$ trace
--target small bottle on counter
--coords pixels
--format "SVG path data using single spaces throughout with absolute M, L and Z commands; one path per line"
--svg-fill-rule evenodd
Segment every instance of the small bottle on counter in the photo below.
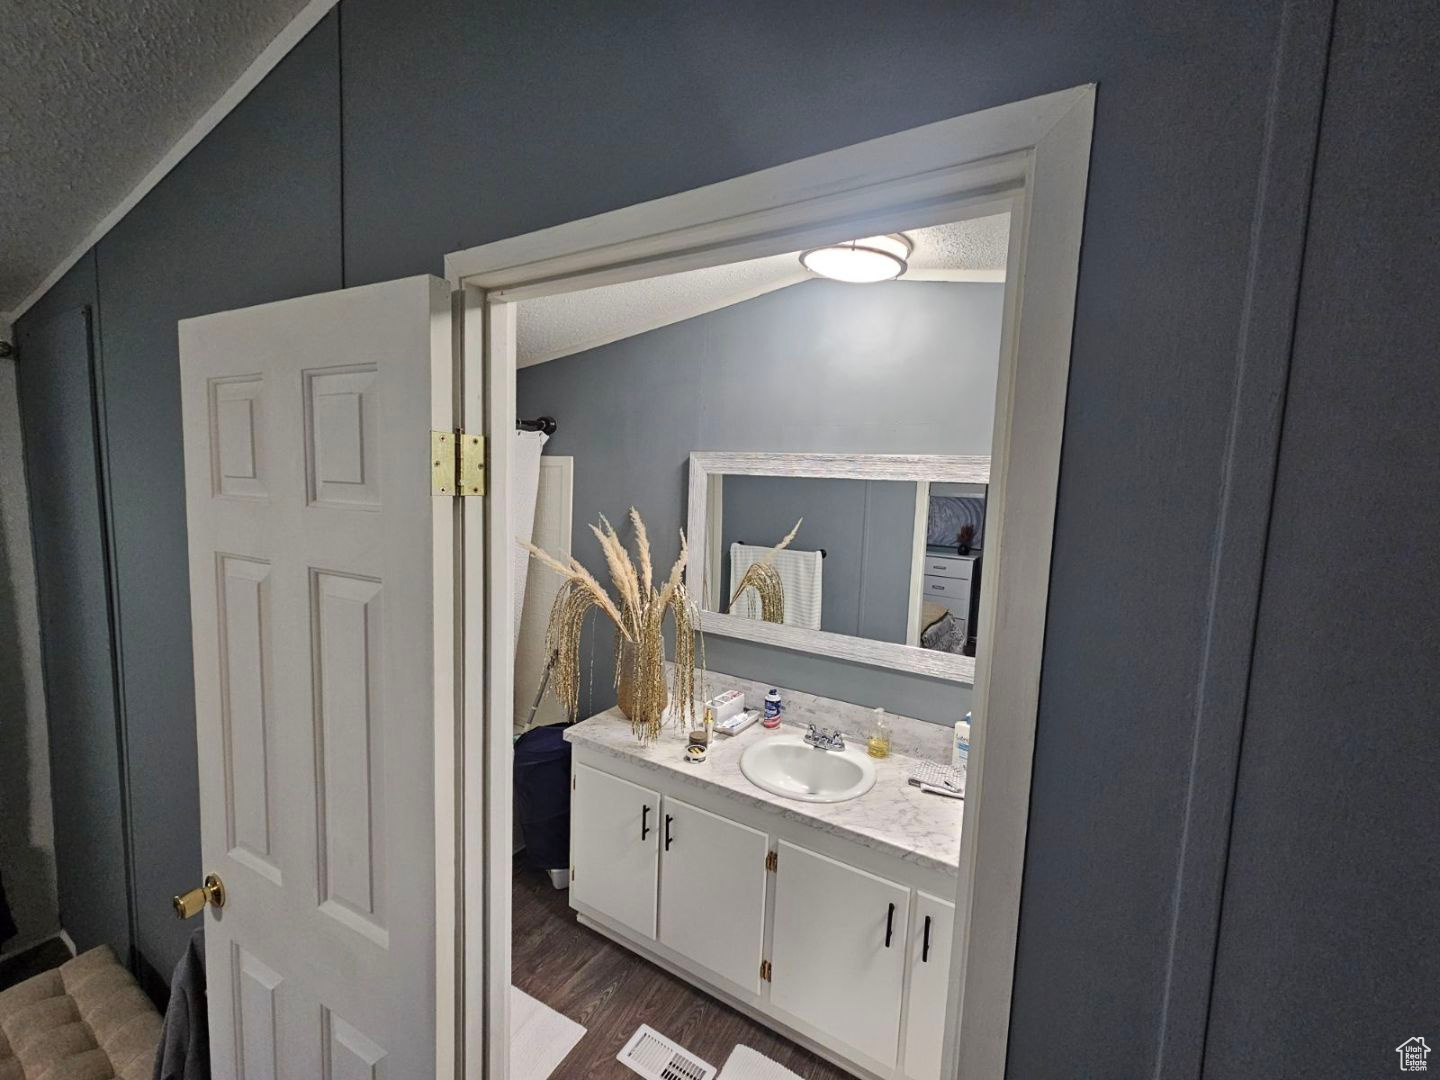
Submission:
M 779 727 L 783 708 L 782 700 L 777 688 L 771 688 L 764 699 L 764 713 L 761 725 L 768 729 L 774 729 Z
M 963 786 L 968 769 L 968 759 L 970 751 L 972 712 L 967 712 L 963 718 L 955 724 L 952 758 L 952 766 L 960 772 Z
M 883 708 L 874 708 L 867 736 L 867 749 L 870 756 L 876 758 L 885 758 L 890 754 L 891 732 L 890 723 Z

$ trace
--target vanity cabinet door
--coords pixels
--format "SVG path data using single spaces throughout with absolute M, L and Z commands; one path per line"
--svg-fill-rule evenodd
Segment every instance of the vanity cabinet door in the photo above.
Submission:
M 752 993 L 758 993 L 764 934 L 767 834 L 668 797 L 663 802 L 661 873 L 660 941 L 714 974 Z
M 909 1007 L 905 1036 L 904 1075 L 911 1080 L 941 1080 L 941 1060 L 950 969 L 951 943 L 955 911 L 954 904 L 917 892 L 915 922 L 910 941 Z
M 910 890 L 896 883 L 781 841 L 779 845 L 772 945 L 771 1004 L 870 1059 L 885 1069 L 892 1068 L 897 1060 Z
M 574 766 L 571 814 L 571 905 L 583 904 L 644 937 L 655 939 L 658 890 L 658 860 L 661 830 L 659 793 L 578 763 Z

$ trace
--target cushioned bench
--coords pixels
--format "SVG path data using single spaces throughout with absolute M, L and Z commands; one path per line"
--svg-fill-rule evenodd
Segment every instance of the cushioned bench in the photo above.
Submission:
M 101 946 L 0 993 L 0 1080 L 151 1080 L 163 1020 L 127 970 L 118 964 L 109 947 Z

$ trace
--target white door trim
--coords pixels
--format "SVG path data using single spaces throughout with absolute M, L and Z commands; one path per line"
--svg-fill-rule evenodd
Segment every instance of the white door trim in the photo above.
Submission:
M 913 647 L 919 647 L 922 627 L 924 561 L 926 555 L 930 481 L 916 481 L 915 509 L 912 530 L 912 552 L 909 595 L 907 603 L 907 633 L 906 644 Z
M 969 801 L 963 827 L 955 941 L 945 1047 L 945 1075 L 999 1079 L 1004 1075 L 1060 453 L 1095 93 L 1091 84 L 913 129 L 695 190 L 446 256 L 446 277 L 467 290 L 467 321 L 486 320 L 487 356 L 466 355 L 466 387 L 479 384 L 471 364 L 483 366 L 490 391 L 486 414 L 493 449 L 486 529 L 490 572 L 484 620 L 508 642 L 513 601 L 504 555 L 511 529 L 502 434 L 514 426 L 514 301 L 796 250 L 808 244 L 935 224 L 1002 208 L 1012 211 L 986 543 L 990 586 L 983 591 L 979 615 L 981 650 L 972 702 L 978 723 L 970 760 Z M 465 818 L 487 837 L 484 869 L 466 863 L 467 943 L 466 986 L 485 989 L 490 1030 L 501 1033 L 509 980 L 511 690 L 507 663 L 485 673 L 488 722 L 474 716 L 467 693 L 466 731 L 485 738 L 487 755 L 466 754 Z M 507 1076 L 505 1038 L 483 1041 L 482 1009 L 467 1008 L 467 1074 L 494 1080 Z M 479 508 L 467 511 L 466 556 L 473 550 L 469 530 Z M 467 614 L 477 595 L 467 572 Z M 493 645 L 486 653 L 504 660 L 510 650 Z M 1005 619 L 995 609 L 998 595 L 1005 596 Z M 467 665 L 467 687 L 480 682 Z M 991 730 L 987 717 L 1005 718 Z

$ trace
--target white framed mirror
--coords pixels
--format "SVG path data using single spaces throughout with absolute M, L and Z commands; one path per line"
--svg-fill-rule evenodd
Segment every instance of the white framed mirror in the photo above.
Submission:
M 687 586 L 700 604 L 703 632 L 971 685 L 975 677 L 976 616 L 983 579 L 985 509 L 990 477 L 989 455 L 918 455 L 694 452 L 689 459 Z M 794 528 L 795 535 L 782 551 L 773 551 Z

